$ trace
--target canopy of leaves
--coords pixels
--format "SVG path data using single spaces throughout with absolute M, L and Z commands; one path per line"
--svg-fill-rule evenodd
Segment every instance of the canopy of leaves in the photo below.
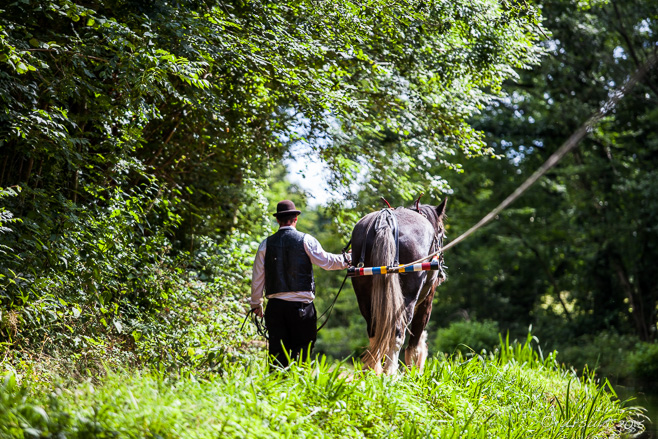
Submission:
M 21 188 L 19 196 L 3 198 L 3 219 L 13 213 L 22 223 L 3 224 L 14 231 L 0 234 L 0 299 L 3 311 L 0 341 L 14 346 L 21 334 L 29 339 L 28 328 L 40 328 L 38 340 L 66 335 L 54 327 L 97 334 L 96 328 L 126 334 L 137 328 L 141 312 L 147 309 L 165 317 L 173 293 L 180 290 L 182 273 L 213 280 L 227 288 L 226 294 L 244 294 L 244 260 L 266 228 L 266 178 L 297 142 L 304 141 L 326 161 L 334 173 L 336 188 L 344 187 L 363 168 L 403 194 L 434 183 L 428 171 L 437 162 L 446 168 L 459 167 L 456 151 L 475 156 L 487 152 L 480 135 L 467 121 L 499 93 L 504 80 L 517 78 L 516 71 L 536 63 L 543 50 L 535 44 L 542 32 L 538 10 L 526 3 L 502 0 L 322 2 L 300 0 L 279 2 L 191 0 L 137 2 L 121 0 L 26 0 L 3 3 L 0 18 L 0 188 Z M 89 318 L 78 326 L 62 318 Z M 422 177 L 411 181 L 407 170 Z
M 654 67 L 582 143 L 580 147 L 484 231 L 454 248 L 448 264 L 453 269 L 451 282 L 445 284 L 446 297 L 439 315 L 448 320 L 464 315 L 495 320 L 512 329 L 524 329 L 532 323 L 541 339 L 559 347 L 578 342 L 576 337 L 603 332 L 630 334 L 645 342 L 657 339 L 658 280 L 654 262 L 658 256 L 656 218 L 658 214 L 656 199 L 658 161 L 658 73 Z M 465 173 L 451 181 L 455 190 L 451 213 L 452 237 L 471 225 L 508 195 L 576 130 L 618 88 L 658 50 L 658 6 L 653 2 L 618 1 L 592 2 L 585 7 L 574 1 L 541 1 L 551 38 L 544 43 L 549 54 L 538 70 L 525 74 L 517 84 L 508 83 L 509 97 L 493 103 L 478 117 L 474 126 L 485 131 L 491 146 L 504 160 L 474 160 L 465 165 Z M 619 345 L 610 344 L 610 352 L 618 353 Z M 583 337 L 585 348 L 592 341 Z

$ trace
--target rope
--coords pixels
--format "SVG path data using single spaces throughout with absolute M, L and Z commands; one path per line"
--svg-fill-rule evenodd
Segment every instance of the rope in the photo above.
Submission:
M 242 324 L 240 330 L 242 332 L 249 317 L 253 314 L 253 321 L 256 327 L 256 331 L 258 335 L 264 337 L 266 340 L 269 339 L 267 328 L 264 322 L 264 318 L 259 317 L 255 314 L 254 309 L 250 309 L 252 310 L 248 311 Z
M 333 302 L 331 304 L 323 313 L 318 319 L 318 321 L 321 320 L 328 312 L 328 314 L 325 320 L 316 331 L 317 334 L 327 323 L 330 317 L 331 313 L 338 298 L 344 286 L 348 276 L 347 272 L 346 274 L 340 288 L 339 288 L 338 292 L 334 298 Z
M 264 323 L 264 319 L 256 316 L 252 308 L 247 314 L 244 319 L 240 329 L 241 333 L 244 329 L 244 328 L 249 317 L 253 314 L 253 321 L 256 327 L 256 331 L 258 335 L 264 337 L 265 339 L 269 339 L 267 328 Z M 317 320 L 319 321 L 326 315 L 327 315 L 325 320 L 316 331 L 316 333 L 320 331 L 327 323 L 330 317 L 331 313 L 338 298 L 343 288 L 348 277 L 347 272 L 340 287 L 331 304 L 330 305 Z
M 551 155 L 541 167 L 536 170 L 533 174 L 502 202 L 477 223 L 457 238 L 439 250 L 419 260 L 400 266 L 402 268 L 412 265 L 433 257 L 455 246 L 492 220 L 497 215 L 511 204 L 560 161 L 563 157 L 577 146 L 580 142 L 607 113 L 613 109 L 616 105 L 643 77 L 649 71 L 654 68 L 658 60 L 658 53 L 654 53 L 627 81 L 621 89 L 614 92 L 604 105 L 564 142 L 560 148 Z

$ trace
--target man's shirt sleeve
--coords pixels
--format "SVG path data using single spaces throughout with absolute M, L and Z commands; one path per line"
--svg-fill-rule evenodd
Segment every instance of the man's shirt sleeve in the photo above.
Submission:
M 251 294 L 250 303 L 252 308 L 262 304 L 265 285 L 265 262 L 266 244 L 267 240 L 264 240 L 259 247 L 254 262 L 253 267 L 251 289 Z
M 322 247 L 317 239 L 307 234 L 304 236 L 304 244 L 305 250 L 312 263 L 326 270 L 338 270 L 347 268 L 349 266 L 341 254 L 335 254 L 326 252 Z

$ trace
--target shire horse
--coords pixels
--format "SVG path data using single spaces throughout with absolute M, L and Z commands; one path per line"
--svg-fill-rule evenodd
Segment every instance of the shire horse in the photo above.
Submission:
M 425 329 L 430 317 L 436 287 L 447 278 L 442 268 L 438 271 L 426 271 L 353 277 L 352 282 L 361 313 L 366 320 L 370 346 L 364 355 L 364 368 L 371 369 L 376 373 L 394 374 L 397 370 L 399 353 L 408 331 L 409 341 L 405 353 L 405 362 L 408 367 L 416 367 L 422 371 L 427 355 L 427 333 Z M 414 262 L 437 251 L 443 243 L 446 200 L 437 206 L 419 204 L 420 196 L 412 208 L 385 209 L 366 215 L 356 224 L 352 233 L 353 259 L 366 267 L 390 266 Z M 399 245 L 396 245 L 396 234 Z

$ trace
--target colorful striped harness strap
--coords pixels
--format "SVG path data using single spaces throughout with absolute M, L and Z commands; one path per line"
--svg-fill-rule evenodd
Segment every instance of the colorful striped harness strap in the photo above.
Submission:
M 442 264 L 438 257 L 434 257 L 430 262 L 426 262 L 404 266 L 393 266 L 389 267 L 385 266 L 375 267 L 349 267 L 347 271 L 347 276 L 352 277 L 383 274 L 403 273 L 436 270 L 443 270 Z

